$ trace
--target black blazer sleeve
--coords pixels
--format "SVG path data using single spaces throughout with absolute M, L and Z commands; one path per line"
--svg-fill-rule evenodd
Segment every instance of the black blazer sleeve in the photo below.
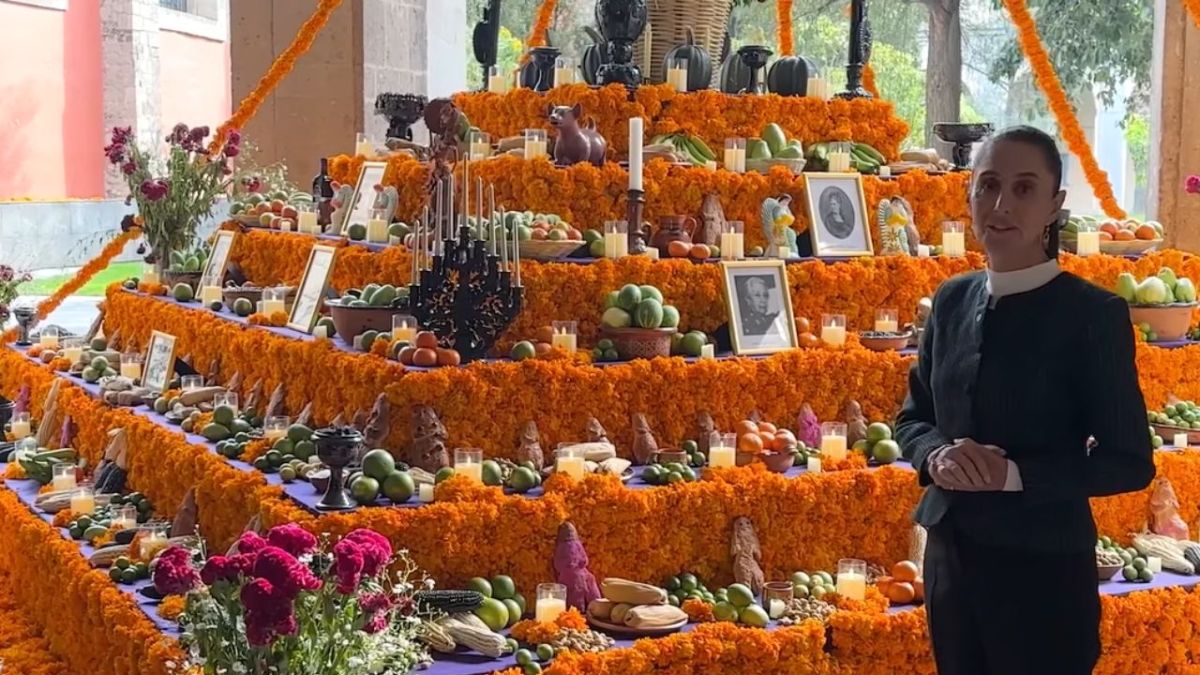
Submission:
M 1096 441 L 1080 472 L 1078 458 L 1063 453 L 1017 460 L 1026 499 L 1040 502 L 1083 497 L 1099 497 L 1144 489 L 1154 477 L 1153 451 L 1147 427 L 1147 413 L 1136 370 L 1134 340 L 1126 302 L 1118 297 L 1106 297 L 1099 307 L 1092 311 L 1084 338 L 1080 343 L 1085 418 L 1088 429 Z
M 919 347 L 917 361 L 910 367 L 908 393 L 896 422 L 896 438 L 902 449 L 903 456 L 910 461 L 918 472 L 920 485 L 926 486 L 932 483 L 927 467 L 927 460 L 932 451 L 951 442 L 938 430 L 931 385 L 931 374 L 936 346 L 935 339 L 938 311 L 938 299 L 940 293 L 935 295 L 933 310 L 928 318 Z

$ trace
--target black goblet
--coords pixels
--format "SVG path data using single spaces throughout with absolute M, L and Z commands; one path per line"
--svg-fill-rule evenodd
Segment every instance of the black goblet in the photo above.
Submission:
M 354 461 L 360 456 L 364 441 L 363 435 L 352 427 L 333 427 L 317 430 L 313 435 L 317 456 L 330 470 L 329 481 L 324 495 L 317 505 L 318 510 L 346 510 L 354 507 L 345 489 L 343 469 Z
M 739 49 L 737 53 L 743 64 L 750 69 L 750 81 L 746 93 L 754 94 L 759 93 L 759 88 L 761 84 L 760 75 L 762 69 L 767 65 L 769 57 L 773 54 L 772 50 L 762 46 L 748 45 Z

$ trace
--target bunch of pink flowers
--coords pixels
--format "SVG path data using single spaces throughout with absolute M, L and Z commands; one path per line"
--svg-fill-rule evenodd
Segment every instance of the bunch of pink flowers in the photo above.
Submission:
M 1185 186 L 1186 193 L 1194 194 L 1200 194 L 1200 175 L 1191 175 L 1186 179 Z

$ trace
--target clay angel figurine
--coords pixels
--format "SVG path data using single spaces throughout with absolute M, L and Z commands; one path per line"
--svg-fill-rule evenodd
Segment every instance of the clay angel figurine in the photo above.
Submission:
M 867 421 L 862 412 L 861 405 L 855 400 L 850 400 L 845 407 L 845 420 L 847 427 L 847 442 L 848 446 L 852 446 L 859 441 L 867 438 Z
M 399 205 L 399 194 L 397 188 L 393 186 L 387 186 L 375 185 L 375 198 L 371 209 L 384 211 L 383 218 L 385 223 L 391 223 L 393 220 Z
M 809 404 L 805 402 L 798 417 L 797 424 L 797 433 L 798 439 L 810 448 L 819 448 L 821 444 L 821 429 L 820 422 Z
M 749 518 L 742 516 L 734 519 L 731 546 L 733 574 L 735 581 L 749 586 L 755 595 L 761 593 L 764 583 L 764 573 L 761 567 L 761 548 L 752 524 Z
M 877 211 L 877 223 L 881 244 L 881 255 L 902 255 L 917 256 L 920 238 L 915 225 L 912 206 L 901 196 L 890 199 L 884 199 L 880 201 Z
M 720 200 L 719 193 L 711 192 L 704 196 L 701 207 L 701 215 L 700 219 L 702 231 L 693 235 L 693 241 L 706 244 L 711 246 L 720 244 L 720 236 L 725 230 L 727 223 Z
M 330 216 L 330 220 L 332 231 L 336 233 L 353 207 L 352 203 L 354 194 L 354 186 L 342 184 L 334 182 L 334 195 L 331 201 L 333 210 Z
M 632 423 L 634 434 L 632 453 L 636 464 L 645 465 L 649 463 L 658 451 L 658 446 L 646 417 L 643 413 L 634 413 Z
M 535 422 L 530 420 L 525 425 L 522 431 L 519 446 L 516 453 L 516 463 L 532 462 L 536 471 L 541 471 L 545 464 L 544 454 L 540 444 L 540 436 L 538 428 Z
M 572 523 L 568 521 L 561 524 L 558 529 L 553 562 L 558 583 L 566 587 L 567 597 L 567 605 L 585 612 L 589 603 L 601 597 L 597 581 L 588 568 L 589 559 L 576 530 Z
M 788 257 L 797 255 L 797 232 L 790 226 L 795 222 L 795 218 L 790 208 L 791 196 L 786 194 L 778 197 L 769 197 L 762 202 L 761 211 L 761 222 L 764 236 L 769 243 L 766 253 L 767 257 L 780 257 L 780 248 L 786 248 Z
M 409 465 L 419 467 L 431 473 L 435 473 L 442 468 L 450 465 L 449 453 L 446 444 L 448 436 L 447 430 L 432 408 L 424 405 L 414 406 L 412 417 L 412 434 L 413 440 L 406 454 L 406 460 Z
M 1148 504 L 1150 529 L 1153 533 L 1170 537 L 1179 540 L 1188 540 L 1188 526 L 1179 513 L 1180 503 L 1169 480 L 1164 477 L 1155 478 L 1151 495 Z
M 711 436 L 715 430 L 715 424 L 710 414 L 706 411 L 701 411 L 697 413 L 697 421 L 698 431 L 697 444 L 701 452 L 707 457 L 711 444 Z
M 585 431 L 585 438 L 588 443 L 610 443 L 605 429 L 597 418 L 593 417 L 589 417 Z

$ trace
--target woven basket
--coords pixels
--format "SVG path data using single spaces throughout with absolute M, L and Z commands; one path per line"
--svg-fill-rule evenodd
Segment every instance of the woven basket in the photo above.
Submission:
M 644 79 L 651 83 L 663 83 L 666 79 L 662 66 L 667 53 L 675 47 L 685 43 L 687 27 L 693 29 L 697 43 L 710 53 L 713 64 L 714 78 L 719 76 L 721 51 L 733 5 L 733 0 L 647 0 L 648 12 L 648 26 L 634 47 L 634 61 L 641 69 Z M 646 62 L 645 39 L 650 34 L 651 45 L 650 60 Z
M 614 328 L 602 327 L 601 335 L 612 340 L 616 350 L 622 359 L 665 357 L 670 355 L 671 337 L 678 330 L 674 328 L 645 329 L 641 328 Z

